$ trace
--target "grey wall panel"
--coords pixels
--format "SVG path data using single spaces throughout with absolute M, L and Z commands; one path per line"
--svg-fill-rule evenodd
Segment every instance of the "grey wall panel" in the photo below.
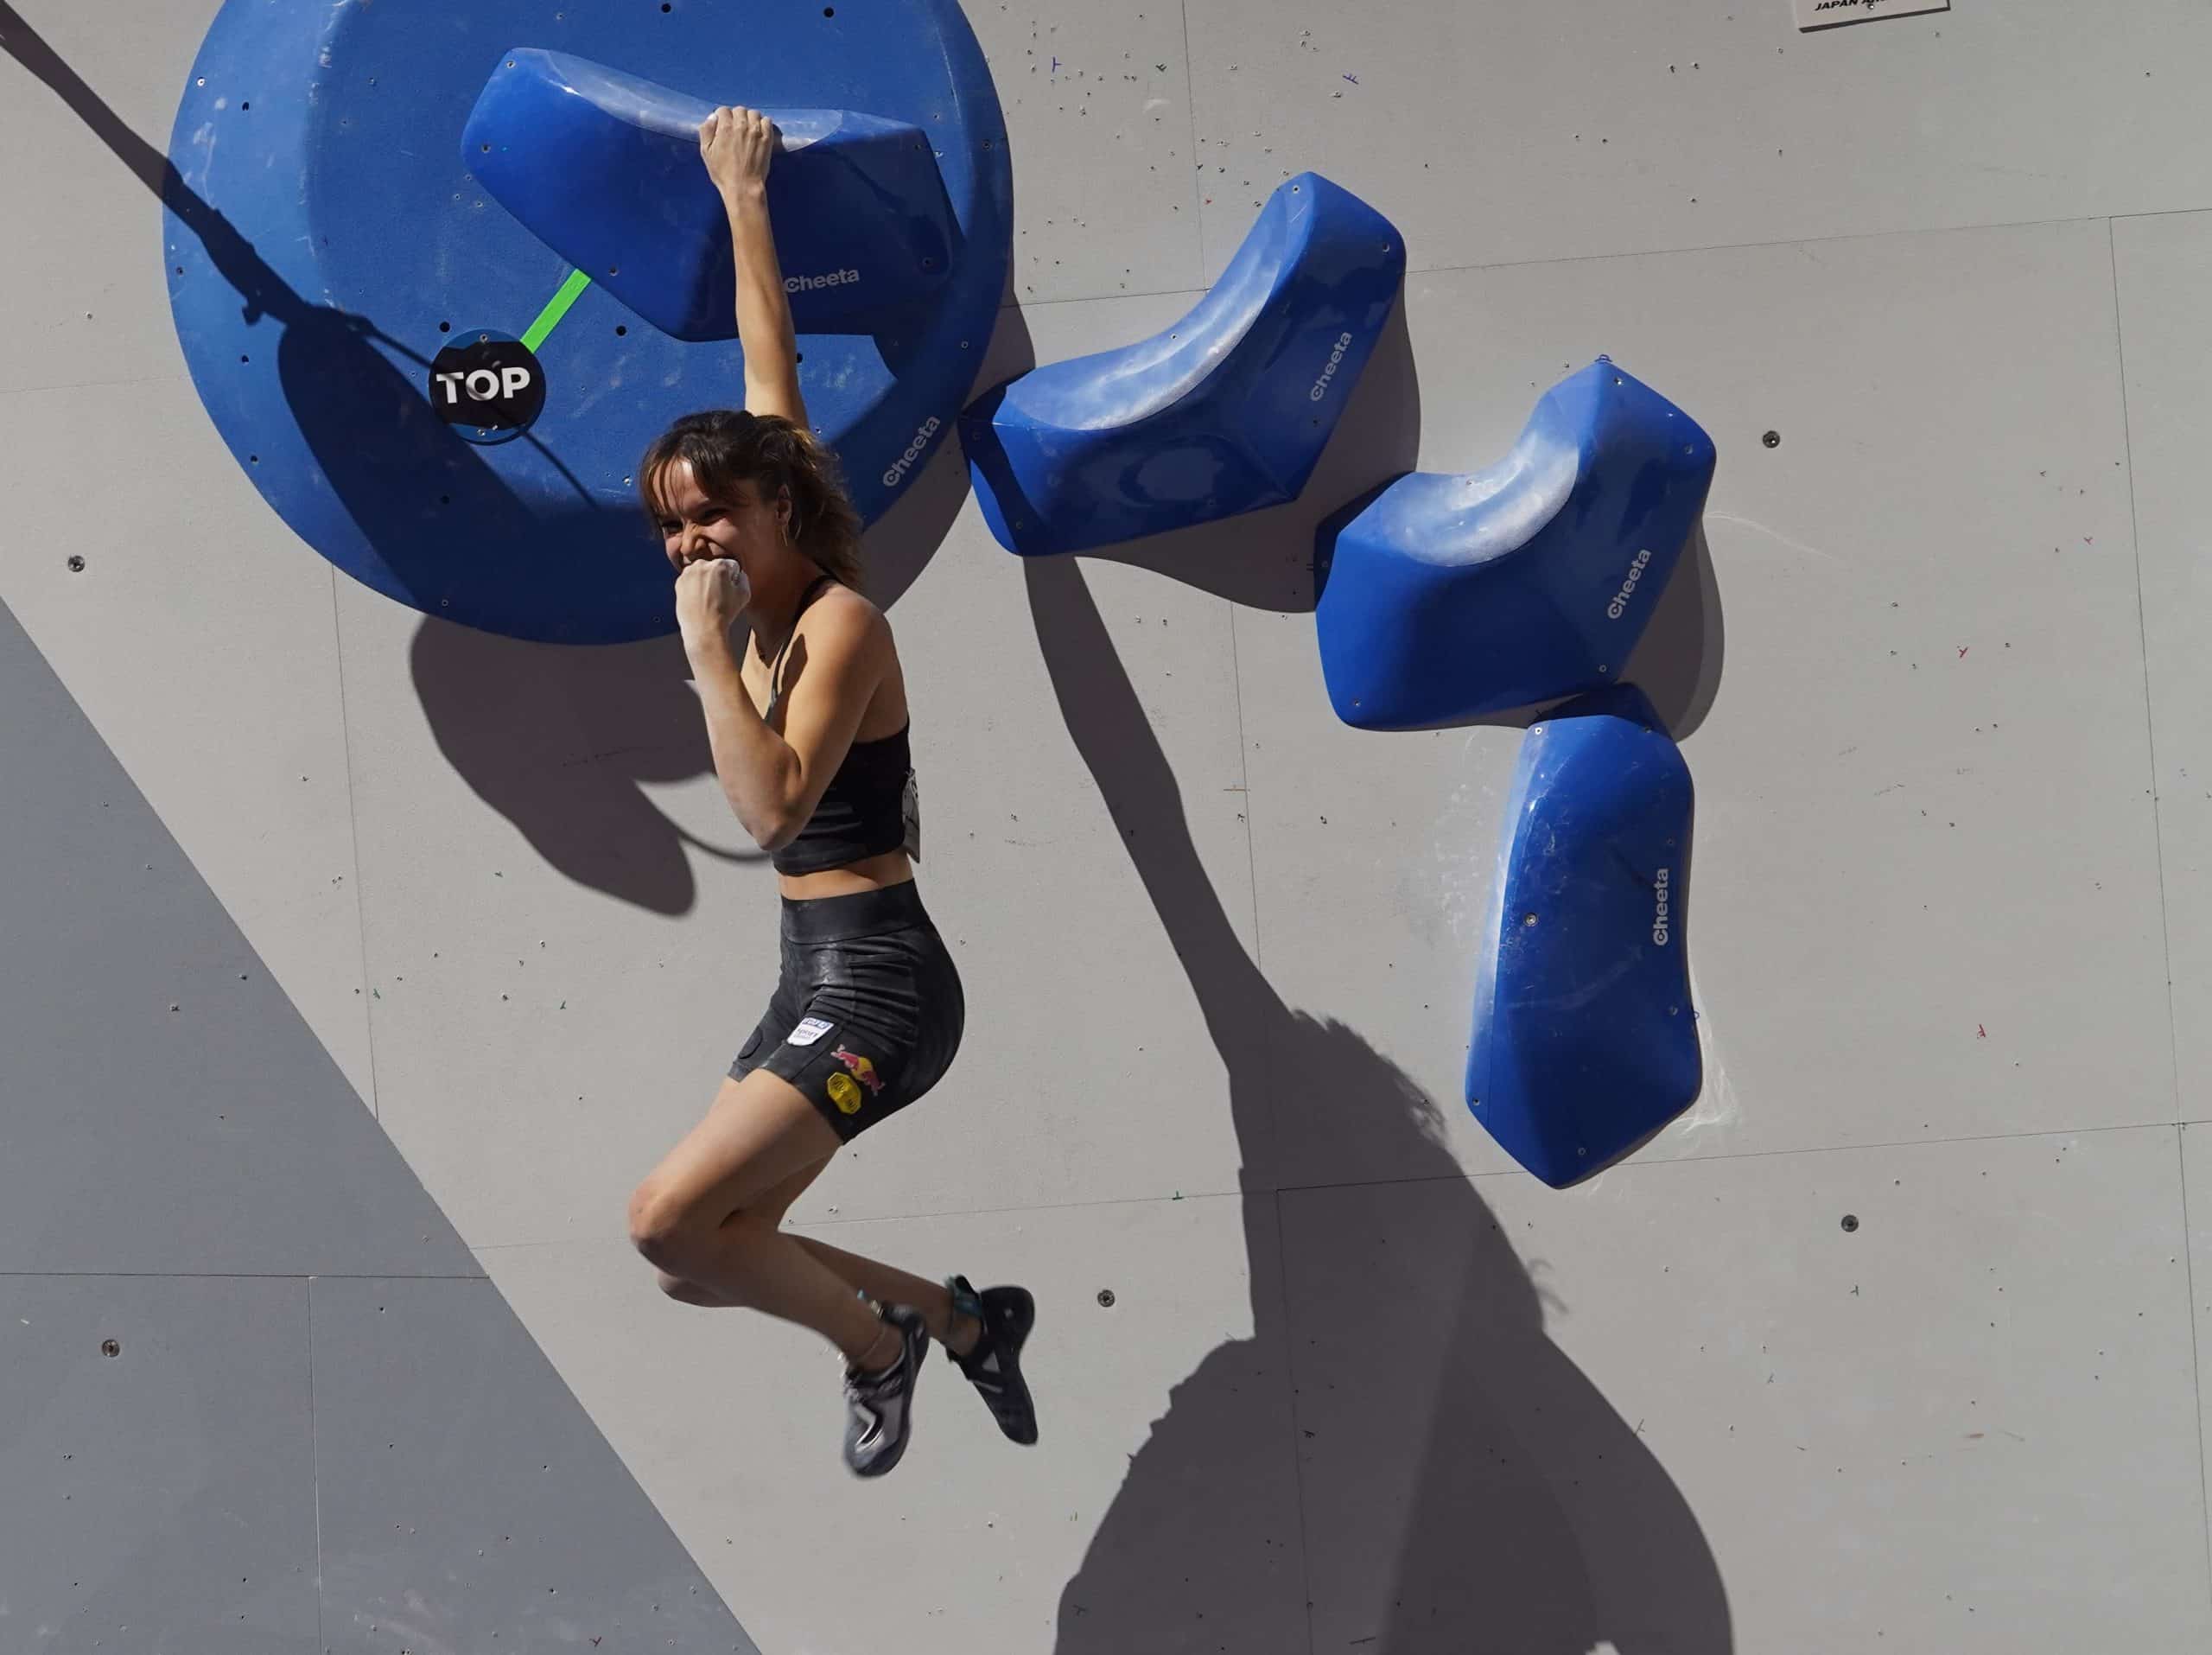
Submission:
M 1200 283 L 1200 211 L 1193 188 L 1192 112 L 1181 12 L 1151 0 L 1095 0 L 1093 4 L 1052 10 L 994 5 L 968 7 L 1004 105 L 1019 206 L 1010 296 L 1025 303 L 1147 292 Z
M 0 613 L 0 839 L 10 850 L 0 889 L 0 1092 L 6 1154 L 0 1157 L 0 1259 L 10 1270 L 283 1274 L 479 1274 L 467 1250 L 10 613 Z
M 224 1650 L 248 1655 L 307 1655 L 320 1646 L 314 1394 L 308 1343 L 309 1283 L 296 1276 L 24 1275 L 0 1246 L 0 1646 L 16 1655 L 77 1655 L 77 1652 Z M 159 1200 L 158 1188 L 141 1187 L 138 1200 Z M 91 1228 L 99 1209 L 89 1205 L 80 1222 Z
M 112 152 L 110 139 L 136 137 L 142 160 L 165 152 L 187 73 L 220 0 L 175 0 L 130 9 L 25 2 L 0 9 L 0 144 L 16 161 L 0 174 L 0 210 L 10 230 L 0 283 L 13 322 L 0 346 L 0 392 L 75 385 L 132 384 L 183 373 L 182 358 L 168 315 L 159 205 Z M 58 62 L 79 81 L 96 87 L 109 124 L 103 133 L 66 114 L 40 76 Z
M 10 257 L 0 264 L 0 290 L 18 322 L 0 341 L 0 486 L 10 505 L 0 551 L 0 589 L 352 1080 L 373 1104 L 339 686 L 331 643 L 330 573 L 270 512 L 212 430 L 184 370 L 168 303 L 159 190 L 170 122 L 214 0 L 187 0 L 124 22 L 113 9 L 0 5 L 0 138 L 18 161 L 0 179 Z
M 0 1520 L 0 1639 L 10 1651 L 394 1649 L 375 1628 L 420 1614 L 414 1648 L 437 1638 L 582 1640 L 586 1621 L 691 1648 L 753 1649 L 207 888 L 15 620 L 0 606 L 0 1308 L 7 1309 L 0 1414 L 8 1423 Z M 500 1562 L 469 1573 L 478 1547 Z
M 2212 1396 L 2203 1384 L 2203 1353 L 2212 1344 L 2212 1137 L 2203 1123 L 2184 1123 L 2181 1128 L 2184 1213 L 2188 1221 L 2188 1262 L 2193 1296 L 2195 1357 L 2198 1378 L 2200 1461 L 2209 1477 L 2212 1473 Z M 2212 1546 L 2212 1524 L 2208 1524 L 2208 1546 Z
M 1316 1647 L 1464 1650 L 1471 1627 L 1510 1650 L 1974 1651 L 2199 1648 L 2212 1634 L 2203 1566 L 2204 1519 L 2176 1128 L 2171 1127 L 1622 1168 L 1562 1199 L 1522 1175 L 1291 1193 L 1282 1198 Z
M 1217 276 L 1282 171 L 1314 166 L 1376 203 L 1406 229 L 1414 269 L 2202 207 L 2212 140 L 2200 119 L 2196 68 L 2212 54 L 2212 18 L 2190 0 L 2086 7 L 2068 0 L 1959 3 L 1948 13 L 1801 36 L 1787 0 L 1711 0 L 1625 7 L 1609 0 L 1346 8 L 1315 0 L 1189 0 L 1191 73 L 1205 180 L 1207 275 Z
M 391 1650 L 632 1648 L 753 1655 L 759 1653 L 492 1284 L 486 1282 L 344 1279 L 314 1283 L 313 1313 L 316 1407 L 315 1459 L 323 1566 L 324 1641 L 334 1655 L 381 1655 Z
M 374 1104 L 342 684 L 334 647 L 333 572 L 270 514 L 207 422 L 190 383 L 182 375 L 157 381 L 0 395 L 0 487 L 8 497 L 8 533 L 0 538 L 0 589 L 84 710 L 357 1090 Z M 119 204 L 151 206 L 139 192 Z

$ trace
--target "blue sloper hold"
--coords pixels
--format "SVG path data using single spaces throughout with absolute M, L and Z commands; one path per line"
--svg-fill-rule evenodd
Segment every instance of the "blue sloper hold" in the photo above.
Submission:
M 1717 457 L 1712 438 L 1686 413 L 1603 357 L 1545 394 L 1513 450 L 1498 466 L 1469 475 L 1411 473 L 1329 524 L 1317 536 L 1317 632 L 1324 674 L 1336 714 L 1353 727 L 1389 730 L 1432 726 L 1603 687 L 1618 680 L 1703 511 Z
M 1573 700 L 1530 728 L 1522 748 L 1492 907 L 1491 949 L 1479 973 L 1465 1092 L 1471 1111 L 1520 1165 L 1557 1188 L 1596 1171 L 1657 1130 L 1694 1102 L 1703 1082 L 1685 951 L 1694 786 L 1681 753 L 1642 692 L 1624 684 Z
M 1402 286 L 1403 242 L 1388 220 L 1349 192 L 1309 171 L 1279 186 L 1217 283 L 1179 323 L 1136 345 L 1039 367 L 983 395 L 963 414 L 960 429 L 978 498 L 993 533 L 1005 548 L 1024 556 L 1072 552 L 1183 528 L 1287 502 L 1302 492 Z
M 463 134 L 461 158 L 478 180 L 526 228 L 651 324 L 680 341 L 734 339 L 735 264 L 725 207 L 702 163 L 697 133 L 714 104 L 581 58 L 532 48 L 508 51 L 480 97 Z M 781 149 L 768 175 L 768 200 L 795 326 L 799 332 L 855 332 L 933 292 L 945 282 L 957 225 L 926 135 L 912 125 L 851 111 L 764 109 L 781 134 Z

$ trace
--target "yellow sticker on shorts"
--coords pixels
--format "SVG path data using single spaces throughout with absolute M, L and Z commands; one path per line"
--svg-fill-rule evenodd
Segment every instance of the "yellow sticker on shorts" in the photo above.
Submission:
M 864 1098 L 861 1089 L 850 1074 L 835 1072 L 828 1077 L 826 1091 L 830 1098 L 841 1112 L 849 1116 L 857 1114 L 863 1105 Z

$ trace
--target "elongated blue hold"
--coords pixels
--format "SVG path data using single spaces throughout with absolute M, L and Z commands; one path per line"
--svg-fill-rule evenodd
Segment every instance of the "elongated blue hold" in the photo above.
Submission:
M 1465 1097 L 1473 1113 L 1521 1166 L 1556 1188 L 1595 1172 L 1662 1128 L 1694 1101 L 1703 1084 L 1686 956 L 1694 786 L 1681 753 L 1642 692 L 1626 684 L 1579 698 L 1548 716 L 1525 735 L 1508 814 L 1486 955 L 1478 977 Z
M 575 55 L 518 48 L 499 60 L 465 127 L 461 158 L 479 181 L 526 228 L 645 321 L 680 341 L 735 338 L 735 271 L 725 206 L 702 163 L 697 131 L 715 104 Z M 769 205 L 795 325 L 800 332 L 865 332 L 944 284 L 957 226 L 927 135 L 911 124 L 848 110 L 764 109 L 782 136 L 768 178 Z
M 1398 296 L 1405 264 L 1402 241 L 1389 221 L 1358 198 L 1316 174 L 1304 173 L 1278 187 L 1219 281 L 1177 325 L 1135 345 L 1042 366 L 982 396 L 962 416 L 961 435 L 984 517 L 1002 546 L 1022 556 L 1072 552 L 1202 524 L 1294 500 L 1303 490 Z
M 1324 525 L 1317 539 L 1317 639 L 1332 705 L 1345 723 L 1368 729 L 1422 729 L 1620 683 L 1622 672 L 1702 513 L 1716 463 L 1713 441 L 1689 416 L 1604 357 L 1545 395 L 1511 453 L 1496 467 L 1471 474 L 1408 474 L 1343 519 Z

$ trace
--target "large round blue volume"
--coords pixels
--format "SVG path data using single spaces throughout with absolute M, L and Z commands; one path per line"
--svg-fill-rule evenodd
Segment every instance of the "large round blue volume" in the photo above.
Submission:
M 1702 513 L 1717 460 L 1713 441 L 1688 414 L 1604 357 L 1546 393 L 1512 451 L 1499 465 L 1469 475 L 1411 473 L 1322 528 L 1317 538 L 1317 638 L 1333 710 L 1347 724 L 1370 729 L 1422 729 L 1616 684 Z
M 1589 1175 L 1649 1137 L 1695 1101 L 1703 1080 L 1685 950 L 1694 796 L 1690 774 L 1679 750 L 1642 692 L 1626 684 L 1576 699 L 1548 716 L 1524 736 L 1495 888 L 1489 950 L 1478 974 L 1465 1095 L 1471 1111 L 1520 1165 L 1555 1188 Z
M 165 241 L 176 328 L 200 398 L 238 462 L 289 526 L 335 566 L 401 604 L 488 631 L 529 640 L 609 644 L 674 630 L 671 573 L 636 499 L 635 461 L 675 417 L 742 400 L 743 364 L 715 262 L 729 258 L 694 137 L 669 129 L 713 104 L 745 104 L 780 116 L 787 147 L 771 170 L 794 195 L 778 234 L 792 291 L 810 417 L 839 455 L 862 518 L 879 519 L 950 435 L 989 341 L 1010 260 L 1011 182 L 1002 115 L 982 54 L 956 0 L 629 3 L 549 0 L 376 0 L 374 4 L 226 0 L 209 29 L 177 112 Z M 512 441 L 479 445 L 433 407 L 434 362 L 449 347 L 527 338 L 542 375 L 543 411 Z M 501 112 L 502 93 L 564 105 L 536 125 Z
M 702 164 L 697 131 L 715 105 L 586 60 L 534 48 L 513 49 L 493 73 L 462 135 L 461 158 L 485 188 L 520 222 L 639 316 L 677 339 L 703 341 L 735 338 L 735 266 L 725 205 Z M 786 290 L 798 329 L 863 333 L 889 324 L 944 283 L 958 230 L 926 135 L 915 126 L 856 111 L 767 109 L 781 137 L 766 192 Z
M 961 417 L 962 442 L 987 522 L 1002 546 L 1022 556 L 1073 552 L 1187 527 L 1292 500 L 1302 492 L 1398 296 L 1406 264 L 1402 240 L 1389 221 L 1361 200 L 1318 175 L 1306 172 L 1277 188 L 1220 279 L 1179 324 L 1133 346 L 1041 366 L 981 397 Z

